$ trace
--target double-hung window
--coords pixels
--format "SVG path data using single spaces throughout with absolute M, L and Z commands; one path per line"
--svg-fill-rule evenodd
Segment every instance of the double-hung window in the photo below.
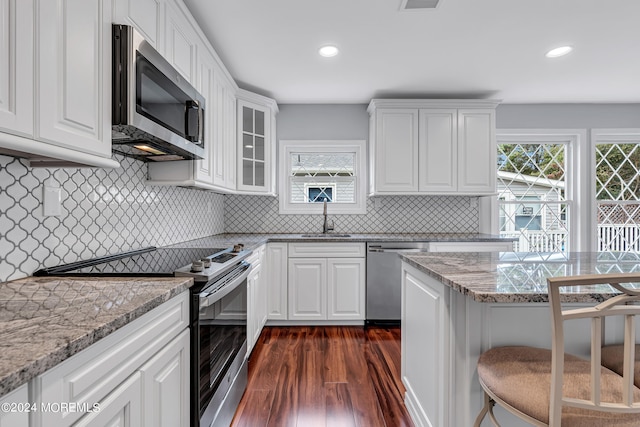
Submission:
M 321 213 L 324 201 L 329 204 L 328 213 L 350 213 L 357 214 L 366 213 L 366 154 L 365 141 L 280 141 L 279 152 L 279 179 L 280 213 L 285 214 L 312 213 Z
M 497 176 L 499 227 L 500 236 L 518 238 L 513 250 L 524 252 L 567 252 L 574 241 L 571 234 L 574 233 L 572 221 L 573 189 L 574 180 L 571 171 L 571 155 L 578 136 L 537 132 L 525 133 L 503 131 L 497 133 Z

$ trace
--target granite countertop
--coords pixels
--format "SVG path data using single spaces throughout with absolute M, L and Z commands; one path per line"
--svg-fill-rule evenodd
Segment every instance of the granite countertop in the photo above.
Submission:
M 308 233 L 290 234 L 239 234 L 227 233 L 202 238 L 167 246 L 180 248 L 209 247 L 229 247 L 236 243 L 244 243 L 246 249 L 252 249 L 268 242 L 382 242 L 389 241 L 412 242 L 484 242 L 507 241 L 516 241 L 516 238 L 504 238 L 498 235 L 479 233 L 421 233 L 389 234 L 381 233 L 369 234 L 347 233 L 328 233 L 326 237 L 302 237 Z M 310 232 L 309 234 L 323 234 Z
M 0 350 L 2 354 L 0 361 L 0 396 L 4 395 L 84 349 L 104 337 L 189 288 L 193 282 L 191 278 L 82 278 L 31 277 L 0 284 Z
M 402 260 L 447 285 L 479 302 L 497 303 L 548 302 L 546 278 L 557 276 L 571 276 L 583 274 L 598 274 L 640 271 L 640 253 L 602 252 L 549 253 L 545 254 L 504 252 L 462 253 L 426 253 L 412 253 L 400 254 Z M 564 302 L 601 302 L 617 293 L 608 284 L 576 288 L 570 293 L 566 292 L 562 294 Z

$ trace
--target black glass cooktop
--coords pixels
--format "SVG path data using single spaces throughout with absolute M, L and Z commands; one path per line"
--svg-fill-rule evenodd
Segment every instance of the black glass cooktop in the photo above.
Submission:
M 77 262 L 35 271 L 34 276 L 172 276 L 175 270 L 190 264 L 194 261 L 214 255 L 225 250 L 224 248 L 156 248 L 152 247 L 134 251 Z

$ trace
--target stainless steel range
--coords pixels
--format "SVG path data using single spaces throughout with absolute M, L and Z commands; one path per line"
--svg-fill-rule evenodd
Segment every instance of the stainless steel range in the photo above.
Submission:
M 190 324 L 191 346 L 191 427 L 229 426 L 247 383 L 246 341 L 247 335 L 247 279 L 251 266 L 245 260 L 252 252 L 243 249 L 243 245 L 236 245 L 232 248 L 148 248 L 35 271 L 34 276 L 142 276 L 146 277 L 163 276 L 183 276 L 192 277 L 195 283 L 191 290 Z

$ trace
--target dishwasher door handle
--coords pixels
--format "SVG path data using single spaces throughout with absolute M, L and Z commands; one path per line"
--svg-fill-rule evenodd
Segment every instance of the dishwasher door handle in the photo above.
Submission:
M 413 253 L 422 252 L 426 252 L 426 248 L 386 248 L 374 247 L 370 247 L 368 252 L 375 253 L 388 253 L 409 252 Z

